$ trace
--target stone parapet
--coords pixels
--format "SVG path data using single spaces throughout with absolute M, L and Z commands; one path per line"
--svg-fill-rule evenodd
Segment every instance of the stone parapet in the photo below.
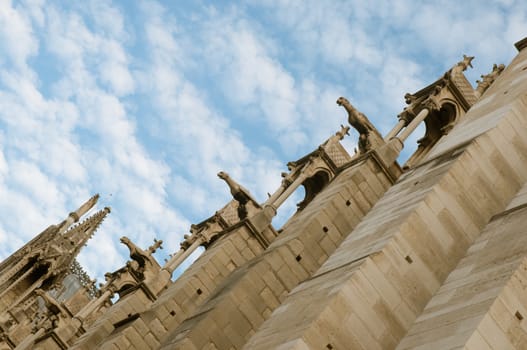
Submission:
M 452 271 L 492 216 L 502 211 L 527 179 L 527 119 L 527 108 L 523 97 L 516 91 L 526 91 L 527 87 L 509 80 L 509 84 L 501 83 L 502 91 L 494 89 L 494 94 L 512 94 L 516 99 L 496 99 L 493 108 L 469 110 L 463 123 L 456 126 L 450 135 L 442 140 L 440 145 L 444 150 L 403 175 L 313 276 L 295 288 L 284 302 L 259 329 L 246 345 L 246 349 L 271 349 L 317 348 L 338 349 L 342 348 L 385 349 L 396 347 L 448 275 Z M 305 307 L 308 299 L 310 308 Z
M 367 156 L 338 175 L 311 203 L 284 225 L 283 231 L 268 248 L 264 254 L 234 272 L 206 303 L 193 315 L 163 339 L 161 348 L 200 348 L 214 344 L 218 349 L 240 348 L 272 313 L 287 297 L 288 293 L 301 282 L 309 278 L 334 251 L 337 247 L 392 184 L 373 156 Z

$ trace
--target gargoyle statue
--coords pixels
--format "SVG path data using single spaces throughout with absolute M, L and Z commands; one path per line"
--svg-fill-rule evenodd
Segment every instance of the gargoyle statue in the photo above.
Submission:
M 247 210 L 246 205 L 251 199 L 251 197 L 247 191 L 230 177 L 226 172 L 221 171 L 217 174 L 220 179 L 222 179 L 226 182 L 230 189 L 231 194 L 235 200 L 239 203 L 238 210 L 238 216 L 241 221 L 246 218 L 248 213 Z
M 130 252 L 130 258 L 133 259 L 126 264 L 138 273 L 143 273 L 145 268 L 146 263 L 149 257 L 149 254 L 139 247 L 134 243 L 133 243 L 128 237 L 124 236 L 120 238 L 120 242 L 127 246 Z
M 63 306 L 56 300 L 41 289 L 36 289 L 35 294 L 40 297 L 41 297 L 44 304 L 44 309 L 37 312 L 37 314 L 33 321 L 33 332 L 36 332 L 40 327 L 49 328 L 55 328 L 59 320 L 60 316 L 66 316 L 67 313 Z
M 375 133 L 382 139 L 381 135 L 365 115 L 353 107 L 347 99 L 343 97 L 339 97 L 336 103 L 341 106 L 345 108 L 348 113 L 348 120 L 349 124 L 357 130 L 359 134 L 359 142 L 358 140 L 359 151 L 361 154 L 366 152 L 371 149 L 371 143 L 369 139 L 371 133 Z

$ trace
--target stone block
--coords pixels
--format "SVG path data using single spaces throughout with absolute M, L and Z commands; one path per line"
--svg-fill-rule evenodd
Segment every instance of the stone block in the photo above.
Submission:
M 478 330 L 474 332 L 466 343 L 464 347 L 464 349 L 469 350 L 493 350 L 481 335 Z
M 144 340 L 146 344 L 147 344 L 149 349 L 158 349 L 160 345 L 159 341 L 158 340 L 153 334 L 154 333 L 148 333 L 144 336 Z
M 299 283 L 299 279 L 298 278 L 286 264 L 285 264 L 280 267 L 280 268 L 276 273 L 277 276 L 281 283 L 285 286 L 287 290 L 291 290 L 293 288 Z
M 285 285 L 280 281 L 273 271 L 270 270 L 268 271 L 262 275 L 262 278 L 266 284 L 275 296 L 279 299 L 279 297 L 286 289 Z
M 158 319 L 156 318 L 149 322 L 149 329 L 155 337 L 157 340 L 161 340 L 167 332 L 167 327 Z
M 143 338 L 137 331 L 135 328 L 127 328 L 123 333 L 123 334 L 136 349 L 148 349 L 149 347 L 148 345 Z
M 489 345 L 492 349 L 509 350 L 514 350 L 514 346 L 510 342 L 507 337 L 499 327 L 491 316 L 488 314 L 483 317 L 483 318 L 478 327 L 478 330 L 484 339 Z
M 257 329 L 264 321 L 263 315 L 262 317 L 263 312 L 260 312 L 255 305 L 247 299 L 245 300 L 241 300 L 238 305 L 238 308 L 245 317 L 248 320 L 252 327 L 252 329 Z
M 139 335 L 143 337 L 150 331 L 148 326 L 145 323 L 141 317 L 140 316 L 137 320 L 133 321 L 133 326 L 136 330 Z

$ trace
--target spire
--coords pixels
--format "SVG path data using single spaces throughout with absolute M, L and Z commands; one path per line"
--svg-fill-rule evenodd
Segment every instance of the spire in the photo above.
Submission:
M 99 194 L 96 194 L 83 204 L 75 211 L 70 213 L 66 219 L 59 226 L 58 233 L 64 233 L 73 223 L 78 222 L 81 217 L 85 214 L 92 208 L 94 207 L 97 202 L 99 198 Z
M 74 270 L 74 261 L 89 239 L 91 238 L 110 211 L 110 208 L 106 207 L 78 224 L 72 227 L 62 235 L 57 235 L 52 243 L 51 241 L 40 260 L 47 261 L 50 267 L 48 271 L 52 272 L 54 283 L 61 282 L 63 278 Z
M 77 225 L 72 227 L 64 234 L 65 238 L 69 240 L 74 248 L 72 253 L 76 256 L 80 250 L 93 235 L 101 224 L 104 219 L 111 211 L 110 207 L 105 207 L 104 209 L 99 211 L 93 215 L 89 217 Z
M 26 245 L 21 249 L 18 259 L 9 259 L 7 264 L 2 264 L 4 267 L 0 281 L 0 318 L 4 317 L 6 313 L 22 304 L 22 308 L 34 302 L 37 295 L 35 289 L 40 288 L 47 291 L 58 288 L 68 274 L 76 274 L 75 265 L 75 259 L 84 245 L 91 238 L 110 210 L 109 208 L 105 208 L 71 228 L 72 223 L 76 221 L 94 206 L 98 199 L 98 195 L 91 198 L 59 225 L 51 227 L 38 236 L 42 239 Z M 82 281 L 82 276 L 78 280 Z
M 75 211 L 69 214 L 67 218 L 57 225 L 51 225 L 10 256 L 0 263 L 0 273 L 5 275 L 5 272 L 14 266 L 23 264 L 23 259 L 29 252 L 36 251 L 36 249 L 41 248 L 48 244 L 59 234 L 64 233 L 72 224 L 76 222 L 96 204 L 99 198 L 98 193 L 89 199 Z
M 110 211 L 110 208 L 106 207 L 78 224 L 72 227 L 63 234 L 55 237 L 47 246 L 44 253 L 41 255 L 40 260 L 48 261 L 50 269 L 55 269 L 54 276 L 58 276 L 65 272 L 69 272 L 74 260 L 88 241 L 94 234 L 102 222 Z M 56 280 L 61 279 L 57 277 Z
M 99 194 L 96 194 L 93 196 L 86 202 L 77 209 L 74 214 L 79 218 L 81 217 L 93 207 L 97 202 L 99 198 Z

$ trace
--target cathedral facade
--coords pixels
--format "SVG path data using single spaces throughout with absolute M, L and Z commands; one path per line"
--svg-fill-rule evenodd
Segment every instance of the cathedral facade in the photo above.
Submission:
M 104 283 L 97 287 L 74 259 L 110 212 L 108 207 L 86 218 L 82 218 L 99 200 L 96 194 L 59 224 L 50 226 L 0 264 L 0 350 L 13 349 L 220 349 L 298 349 L 527 349 L 527 160 L 527 38 L 515 44 L 519 53 L 507 67 L 496 64 L 474 89 L 464 74 L 474 57 L 465 56 L 436 81 L 414 93 L 405 95 L 407 104 L 391 131 L 383 137 L 367 118 L 343 96 L 336 101 L 347 113 L 349 125 L 341 128 L 309 154 L 289 164 L 278 189 L 262 204 L 224 171 L 217 175 L 226 182 L 233 199 L 205 220 L 191 226 L 179 249 L 162 265 L 152 255 L 163 243 L 157 240 L 148 248 L 139 247 L 126 237 L 120 239 L 130 250 L 130 258 L 120 269 L 106 274 Z M 295 214 L 278 230 L 270 224 L 279 207 L 301 185 L 306 193 Z M 422 122 L 427 128 L 416 149 L 404 165 L 397 162 L 408 138 Z M 199 247 L 205 247 L 203 254 L 177 279 L 172 279 L 173 272 Z M 350 156 L 339 142 L 351 132 L 358 132 L 358 151 Z

